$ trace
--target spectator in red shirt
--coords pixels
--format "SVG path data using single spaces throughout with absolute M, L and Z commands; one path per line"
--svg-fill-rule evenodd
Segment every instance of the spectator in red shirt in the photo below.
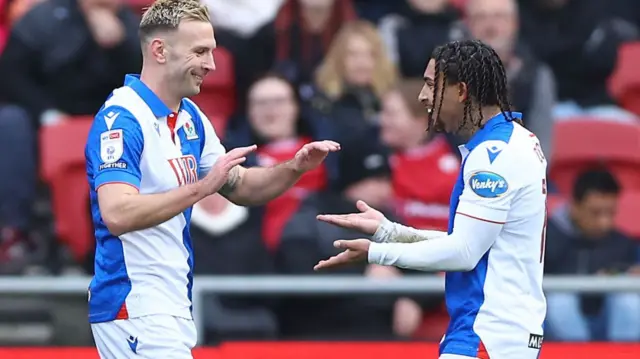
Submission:
M 394 150 L 394 154 L 391 158 L 392 176 L 396 214 L 407 224 L 415 228 L 447 231 L 448 222 L 449 196 L 457 177 L 460 164 L 458 159 L 443 135 L 433 135 L 426 132 L 427 116 L 423 106 L 419 103 L 416 97 L 422 86 L 422 82 L 418 80 L 406 80 L 383 97 L 383 110 L 381 116 L 381 141 Z

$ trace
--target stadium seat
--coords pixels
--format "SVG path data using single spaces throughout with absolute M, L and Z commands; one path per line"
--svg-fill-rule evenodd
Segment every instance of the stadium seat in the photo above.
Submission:
M 640 191 L 626 191 L 621 194 L 616 221 L 616 225 L 623 233 L 640 240 L 640 221 L 638 218 L 638 213 L 640 213 Z
M 424 317 L 423 321 L 412 337 L 418 340 L 423 340 L 436 342 L 441 340 L 443 335 L 446 333 L 450 318 L 443 304 L 443 308 L 437 311 L 427 313 Z
M 212 122 L 219 137 L 223 137 L 227 119 L 232 115 L 236 108 L 236 96 L 234 64 L 232 55 L 227 49 L 218 47 L 214 52 L 214 56 L 216 64 L 216 70 L 207 75 L 202 85 L 200 94 L 192 97 L 193 100 L 207 116 Z
M 624 189 L 635 189 L 640 190 L 640 124 L 632 124 L 604 121 L 588 118 L 578 118 L 560 122 L 555 125 L 554 133 L 554 149 L 551 162 L 550 178 L 556 186 L 560 193 L 565 195 L 570 193 L 575 177 L 582 171 L 597 164 L 603 164 L 613 172 L 621 183 Z
M 640 71 L 637 70 L 637 65 L 640 61 L 640 42 L 633 42 L 622 45 L 619 49 L 617 64 L 615 69 L 609 80 L 609 91 L 616 100 L 623 108 L 640 115 Z
M 64 122 L 56 125 L 43 127 L 40 132 L 41 177 L 50 186 L 57 237 L 68 246 L 77 261 L 82 261 L 93 245 L 91 220 L 88 212 L 89 192 L 85 167 L 84 149 L 88 133 L 93 121 L 93 117 L 81 117 L 77 118 L 71 118 Z

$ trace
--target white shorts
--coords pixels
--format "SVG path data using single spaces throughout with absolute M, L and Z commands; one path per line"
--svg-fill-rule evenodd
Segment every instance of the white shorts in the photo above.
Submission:
M 172 359 L 193 359 L 191 349 L 196 345 L 197 339 L 196 327 L 192 320 L 166 315 L 150 315 L 143 317 L 91 324 L 94 339 L 101 359 L 155 358 Z
M 438 358 L 441 359 L 477 359 L 473 357 L 464 356 L 453 354 L 443 354 Z

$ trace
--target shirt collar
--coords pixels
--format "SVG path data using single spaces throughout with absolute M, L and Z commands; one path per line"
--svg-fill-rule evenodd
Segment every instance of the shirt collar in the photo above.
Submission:
M 481 143 L 485 141 L 486 136 L 490 133 L 497 127 L 511 120 L 504 117 L 503 113 L 499 113 L 487 121 L 471 138 L 464 146 L 467 151 L 471 151 Z M 511 118 L 515 120 L 516 119 L 522 119 L 522 114 L 518 112 L 511 112 Z
M 164 104 L 153 91 L 146 86 L 140 79 L 140 75 L 132 74 L 127 74 L 125 77 L 124 85 L 129 87 L 133 89 L 142 99 L 149 107 L 153 113 L 157 118 L 165 117 L 174 112 Z

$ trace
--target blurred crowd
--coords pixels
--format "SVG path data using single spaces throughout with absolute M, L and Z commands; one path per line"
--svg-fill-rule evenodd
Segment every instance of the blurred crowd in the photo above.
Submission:
M 426 64 L 433 49 L 444 42 L 471 37 L 487 42 L 498 52 L 506 68 L 514 108 L 524 113 L 524 125 L 537 135 L 552 167 L 558 126 L 592 121 L 637 129 L 638 115 L 615 96 L 610 85 L 623 46 L 640 40 L 640 2 L 627 0 L 204 0 L 210 9 L 219 47 L 214 53 L 218 69 L 195 100 L 208 115 L 227 148 L 258 143 L 258 152 L 247 160 L 247 166 L 267 166 L 291 157 L 307 140 L 332 139 L 342 143 L 342 152 L 330 156 L 323 167 L 308 173 L 287 193 L 261 208 L 241 208 L 215 194 L 194 206 L 191 231 L 196 251 L 196 274 L 234 275 L 311 274 L 315 262 L 337 253 L 332 240 L 356 238 L 361 235 L 315 221 L 317 213 L 353 213 L 358 198 L 385 212 L 389 218 L 421 229 L 447 229 L 449 198 L 461 161 L 457 146 L 465 141 L 452 135 L 426 133 L 426 110 L 417 101 Z M 86 246 L 79 250 L 55 228 L 60 212 L 52 201 L 71 201 L 63 196 L 52 200 L 39 168 L 47 151 L 64 151 L 66 143 L 83 142 L 85 138 L 68 138 L 56 131 L 57 147 L 42 150 L 42 138 L 55 128 L 83 123 L 97 111 L 111 90 L 122 85 L 124 74 L 138 72 L 142 64 L 136 26 L 145 0 L 0 0 L 0 152 L 0 266 L 3 273 L 92 273 L 92 232 L 83 233 Z M 440 338 L 447 322 L 442 295 L 398 298 L 325 296 L 321 298 L 207 298 L 207 339 L 212 341 L 233 338 Z M 547 229 L 546 272 L 555 275 L 640 275 L 640 253 L 635 235 L 617 228 L 619 201 L 627 186 L 606 161 L 595 161 L 571 176 L 568 188 L 549 180 L 552 202 Z M 548 332 L 550 339 L 581 341 L 597 340 L 640 341 L 640 293 L 585 295 L 573 293 L 549 293 Z M 365 264 L 329 273 L 387 278 L 425 274 Z M 639 142 L 628 152 L 640 152 Z

